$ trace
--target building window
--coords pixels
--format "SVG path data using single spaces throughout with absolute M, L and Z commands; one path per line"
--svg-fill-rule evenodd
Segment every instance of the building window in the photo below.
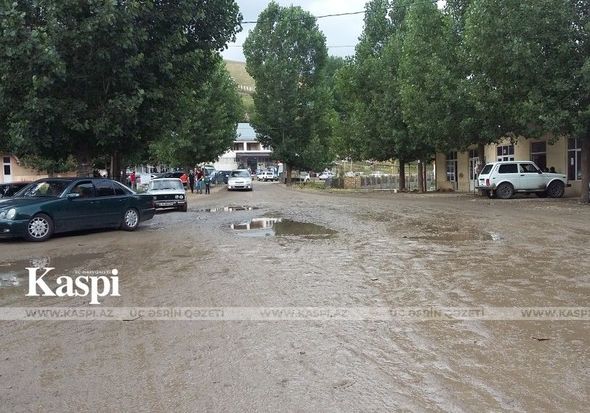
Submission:
M 3 156 L 3 167 L 4 175 L 6 176 L 10 176 L 11 174 L 11 159 L 9 156 L 5 156 L 4 158 Z
M 446 169 L 446 177 L 447 181 L 453 182 L 457 181 L 456 177 L 457 167 L 457 153 L 456 151 L 452 151 L 447 154 Z
M 546 149 L 546 142 L 531 142 L 531 159 L 541 170 L 545 171 L 547 170 Z
M 503 145 L 497 147 L 497 161 L 514 161 L 514 145 Z
M 582 175 L 581 172 L 581 141 L 577 138 L 568 138 L 568 180 L 581 180 Z

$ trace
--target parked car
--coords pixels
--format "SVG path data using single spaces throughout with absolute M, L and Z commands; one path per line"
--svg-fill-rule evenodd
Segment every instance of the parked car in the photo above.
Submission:
M 540 197 L 546 197 L 559 198 L 563 196 L 566 186 L 571 186 L 567 181 L 567 176 L 563 174 L 544 172 L 533 162 L 529 161 L 504 161 L 486 164 L 479 175 L 476 188 L 482 191 L 490 197 L 496 196 L 503 199 L 511 198 L 517 192 L 523 192 L 534 193 Z
M 239 170 L 234 170 L 230 173 L 227 186 L 228 190 L 242 189 L 251 190 L 253 189 L 252 182 L 252 178 L 249 171 L 246 169 L 237 169 Z
M 222 179 L 224 184 L 227 184 L 228 182 L 229 175 L 231 174 L 231 171 L 221 170 L 219 171 L 218 172 L 218 178 L 220 175 Z
M 327 170 L 323 172 L 318 176 L 319 181 L 320 180 L 325 180 L 329 179 L 334 178 L 335 174 L 331 171 Z
M 55 233 L 98 228 L 119 228 L 129 231 L 135 230 L 141 222 L 153 218 L 155 211 L 153 196 L 149 195 L 137 194 L 127 187 L 118 182 L 102 178 L 46 178 L 34 182 L 24 188 L 13 197 L 0 200 L 0 237 L 23 237 L 30 241 L 45 241 Z
M 11 182 L 13 183 L 8 183 L 0 184 L 0 198 L 12 197 L 14 194 L 29 184 L 31 183 L 29 182 Z
M 146 193 L 154 196 L 155 208 L 174 208 L 184 212 L 187 212 L 187 201 L 185 188 L 179 178 L 159 178 L 151 181 Z
M 176 171 L 172 172 L 168 172 L 163 174 L 158 178 L 176 178 L 180 179 L 183 185 L 186 186 L 188 185 L 188 175 L 186 172 L 182 171 Z
M 268 171 L 263 171 L 259 177 L 258 176 L 258 180 L 261 180 L 265 182 L 270 181 L 278 181 L 278 176 L 275 172 L 271 170 L 266 170 Z

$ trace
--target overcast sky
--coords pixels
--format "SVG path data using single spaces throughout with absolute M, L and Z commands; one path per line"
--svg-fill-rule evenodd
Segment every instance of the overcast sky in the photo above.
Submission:
M 329 54 L 344 57 L 354 54 L 354 48 L 363 29 L 364 14 L 356 14 L 358 15 L 322 18 L 318 20 L 319 27 L 326 37 Z M 298 6 L 316 16 L 363 11 L 367 0 L 289 0 L 275 0 L 280 6 Z M 248 35 L 249 31 L 254 28 L 255 24 L 243 24 L 243 30 L 237 36 L 236 42 L 229 44 L 229 48 L 222 53 L 223 57 L 228 60 L 245 61 L 241 46 Z M 236 0 L 245 21 L 255 21 L 260 13 L 271 2 L 267 0 Z

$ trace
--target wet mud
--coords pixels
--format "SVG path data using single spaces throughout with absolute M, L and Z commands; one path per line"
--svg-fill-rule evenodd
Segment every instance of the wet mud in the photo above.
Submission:
M 421 306 L 470 307 L 588 307 L 590 294 L 590 208 L 573 200 L 528 199 L 496 200 L 453 194 L 328 193 L 287 189 L 282 185 L 255 182 L 253 192 L 213 191 L 212 195 L 189 195 L 189 211 L 159 214 L 135 232 L 99 231 L 58 237 L 42 244 L 13 241 L 0 241 L 0 307 L 38 306 L 89 307 L 84 298 L 25 298 L 23 288 L 24 267 L 35 257 L 49 257 L 58 271 L 119 269 L 121 297 L 105 297 L 101 307 L 278 307 L 401 308 Z M 145 321 L 140 318 L 125 322 L 95 321 L 2 321 L 0 374 L 3 411 L 449 411 L 586 411 L 590 401 L 590 322 L 582 321 L 451 320 L 335 321 L 300 320 L 262 321 Z

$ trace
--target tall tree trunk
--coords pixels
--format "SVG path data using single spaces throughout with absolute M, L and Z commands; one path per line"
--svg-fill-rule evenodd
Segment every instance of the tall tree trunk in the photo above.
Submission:
M 485 147 L 484 143 L 478 143 L 478 152 L 479 164 L 482 169 L 486 162 L 485 157 Z
M 111 156 L 111 170 L 110 172 L 111 178 L 117 181 L 122 182 L 121 175 L 121 161 L 119 153 L 116 150 Z
M 424 192 L 424 179 L 423 170 L 424 168 L 423 163 L 422 161 L 418 161 L 418 187 L 420 192 Z
M 406 188 L 405 169 L 405 161 L 399 160 L 399 190 L 403 192 Z
M 287 186 L 291 186 L 292 182 L 291 176 L 293 167 L 292 166 L 291 164 L 286 164 L 286 181 L 285 181 Z
M 428 161 L 423 161 L 423 171 L 422 169 L 423 177 L 423 192 L 427 192 L 428 191 L 427 172 Z
M 88 177 L 92 176 L 92 169 L 91 160 L 89 154 L 88 144 L 83 140 L 75 152 L 75 157 L 77 165 L 76 168 L 76 175 L 79 177 Z
M 590 180 L 590 136 L 585 136 L 587 137 L 581 139 L 581 171 L 582 175 L 581 186 L 581 194 L 580 198 L 581 202 L 585 203 L 589 203 L 589 187 L 588 187 Z

